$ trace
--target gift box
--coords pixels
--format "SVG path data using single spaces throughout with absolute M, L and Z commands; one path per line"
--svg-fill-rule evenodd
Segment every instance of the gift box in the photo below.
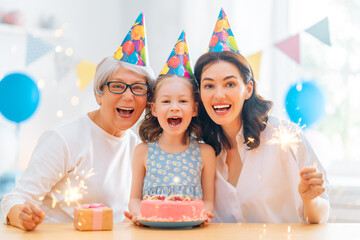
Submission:
M 99 204 L 85 204 L 80 207 L 74 208 L 74 226 L 77 230 L 84 231 L 93 231 L 112 230 L 113 226 L 113 210 L 110 208 L 104 206 L 104 204 Z

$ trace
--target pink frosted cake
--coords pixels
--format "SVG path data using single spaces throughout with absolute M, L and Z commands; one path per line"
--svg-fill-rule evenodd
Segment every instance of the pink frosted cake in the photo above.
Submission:
M 181 222 L 200 221 L 206 219 L 205 209 L 204 204 L 202 200 L 182 200 L 181 198 L 175 199 L 170 200 L 166 199 L 160 200 L 143 200 L 141 203 L 139 220 L 149 221 L 156 222 Z

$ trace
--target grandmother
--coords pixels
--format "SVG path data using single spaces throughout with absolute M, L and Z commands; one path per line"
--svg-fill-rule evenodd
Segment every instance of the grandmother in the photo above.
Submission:
M 100 107 L 96 110 L 88 113 L 74 120 L 60 123 L 46 131 L 40 138 L 27 167 L 13 191 L 5 196 L 1 204 L 3 214 L 6 218 L 6 223 L 25 230 L 34 230 L 42 221 L 53 222 L 73 222 L 73 208 L 80 203 L 102 203 L 112 208 L 114 212 L 114 222 L 121 222 L 124 218 L 124 212 L 127 208 L 130 194 L 131 168 L 131 161 L 134 148 L 139 143 L 139 139 L 130 129 L 139 119 L 147 103 L 147 97 L 153 75 L 151 68 L 125 62 L 110 56 L 101 61 L 97 67 L 94 82 L 94 89 L 96 100 Z M 71 195 L 71 189 L 79 188 L 77 194 Z

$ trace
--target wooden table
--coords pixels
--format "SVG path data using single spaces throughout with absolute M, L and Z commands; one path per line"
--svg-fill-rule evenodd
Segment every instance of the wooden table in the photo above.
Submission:
M 177 240 L 175 239 L 187 240 L 194 239 L 199 240 L 204 239 L 208 240 L 215 239 L 222 239 L 226 240 L 231 239 L 245 240 L 256 239 L 264 240 L 268 239 L 285 240 L 294 240 L 298 239 L 305 240 L 323 240 L 332 239 L 336 240 L 345 239 L 360 239 L 360 223 L 340 223 L 318 224 L 311 225 L 303 224 L 246 224 L 242 223 L 210 224 L 204 227 L 200 227 L 180 230 L 158 229 L 136 226 L 130 223 L 123 223 L 115 224 L 113 231 L 95 231 L 81 232 L 74 229 L 72 223 L 42 223 L 36 230 L 27 232 L 8 225 L 0 225 L 0 240 L 14 240 L 19 239 L 30 240 L 34 239 L 39 240 L 54 240 L 59 239 L 63 240 L 84 239 L 89 240 L 94 239 L 98 240 L 103 239 L 114 239 L 118 240 L 122 239 L 131 240 L 150 240 L 154 239 L 158 240 L 162 239 Z

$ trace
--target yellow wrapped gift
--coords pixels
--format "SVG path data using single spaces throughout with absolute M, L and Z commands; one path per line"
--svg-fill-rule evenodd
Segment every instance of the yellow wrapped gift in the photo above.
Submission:
M 77 230 L 84 231 L 93 231 L 112 230 L 113 226 L 113 210 L 107 207 L 101 203 L 96 203 L 92 204 L 85 204 L 80 207 L 76 207 L 74 210 L 74 226 Z

